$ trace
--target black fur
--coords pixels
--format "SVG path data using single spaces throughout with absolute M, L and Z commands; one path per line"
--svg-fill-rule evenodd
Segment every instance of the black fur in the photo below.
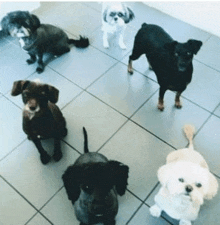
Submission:
M 27 135 L 29 140 L 32 140 L 37 148 L 40 154 L 41 163 L 46 164 L 50 161 L 50 157 L 46 151 L 43 148 L 41 144 L 41 139 L 54 138 L 54 153 L 53 157 L 55 161 L 59 161 L 62 157 L 62 153 L 60 143 L 60 139 L 67 135 L 66 123 L 61 111 L 55 104 L 58 100 L 58 96 L 59 92 L 55 87 L 45 84 L 37 84 L 34 82 L 27 80 L 20 80 L 14 82 L 11 94 L 15 96 L 22 94 L 22 99 L 26 107 L 27 104 L 30 110 L 24 108 L 23 113 L 23 130 Z M 39 108 L 39 110 L 35 109 Z
M 81 36 L 79 40 L 69 39 L 66 33 L 61 29 L 52 25 L 48 24 L 41 24 L 37 16 L 33 15 L 26 11 L 18 11 L 7 14 L 7 16 L 3 18 L 2 22 L 3 30 L 8 33 L 12 35 L 12 31 L 18 30 L 18 31 L 22 30 L 19 28 L 23 27 L 27 30 L 29 34 L 23 37 L 17 37 L 21 39 L 24 45 L 23 49 L 27 51 L 31 58 L 27 60 L 27 63 L 30 64 L 38 62 L 38 66 L 36 70 L 38 73 L 42 73 L 44 70 L 45 64 L 44 66 L 43 57 L 44 53 L 50 53 L 54 55 L 59 56 L 70 51 L 70 44 L 74 44 L 78 48 L 84 48 L 88 47 L 89 43 L 89 39 Z M 15 37 L 16 35 L 15 31 L 13 34 Z
M 158 82 L 160 86 L 158 108 L 162 111 L 164 108 L 163 100 L 166 90 L 171 90 L 177 92 L 175 101 L 175 105 L 177 108 L 181 108 L 180 97 L 181 93 L 186 89 L 187 85 L 191 82 L 193 70 L 192 59 L 193 61 L 193 55 L 197 54 L 197 53 L 202 45 L 201 41 L 191 39 L 184 43 L 180 43 L 172 39 L 160 26 L 143 23 L 141 28 L 136 35 L 133 49 L 132 54 L 129 58 L 128 72 L 132 74 L 133 73 L 132 62 L 133 60 L 137 60 L 142 54 L 145 54 L 152 70 L 154 71 L 157 77 Z
M 118 211 L 118 205 L 117 194 L 124 195 L 126 190 L 129 168 L 125 165 L 117 161 L 108 160 L 106 157 L 99 153 L 93 152 L 88 152 L 87 133 L 84 127 L 83 130 L 85 139 L 84 144 L 84 154 L 79 157 L 73 165 L 68 167 L 62 177 L 67 194 L 69 199 L 74 206 L 75 212 L 77 218 L 81 223 L 79 224 L 88 224 L 103 223 L 106 225 L 115 225 L 115 217 Z

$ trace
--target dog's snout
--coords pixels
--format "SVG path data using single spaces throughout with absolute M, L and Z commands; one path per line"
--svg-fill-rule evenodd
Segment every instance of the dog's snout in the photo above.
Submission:
M 114 20 L 117 21 L 118 19 L 118 17 L 115 17 Z
M 29 106 L 30 110 L 34 111 L 36 108 L 35 106 L 30 106 L 30 108 Z
M 185 189 L 187 193 L 189 193 L 193 191 L 193 187 L 191 185 L 187 185 Z

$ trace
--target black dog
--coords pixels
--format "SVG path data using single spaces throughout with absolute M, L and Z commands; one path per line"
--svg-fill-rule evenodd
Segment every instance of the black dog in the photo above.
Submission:
M 143 54 L 145 54 L 150 65 L 150 69 L 154 71 L 157 77 L 158 82 L 160 86 L 158 108 L 161 112 L 164 108 L 163 100 L 166 90 L 176 91 L 175 105 L 178 109 L 182 107 L 180 100 L 180 96 L 182 92 L 186 89 L 187 85 L 191 82 L 193 70 L 192 59 L 193 61 L 193 55 L 197 53 L 202 45 L 201 41 L 191 39 L 184 43 L 180 43 L 174 40 L 160 27 L 156 25 L 152 25 L 144 23 L 141 28 L 138 32 L 135 38 L 133 50 L 132 54 L 129 58 L 128 72 L 131 74 L 133 73 L 132 60 L 136 60 Z
M 88 47 L 89 43 L 87 38 L 80 37 L 80 40 L 69 39 L 66 33 L 61 29 L 52 25 L 48 24 L 41 24 L 40 21 L 36 15 L 31 14 L 27 11 L 16 11 L 9 13 L 2 19 L 1 23 L 2 29 L 5 33 L 18 38 L 22 48 L 30 54 L 30 59 L 26 60 L 28 64 L 32 64 L 36 61 L 38 56 L 38 66 L 36 70 L 39 73 L 43 72 L 45 66 L 43 62 L 43 53 L 50 53 L 56 56 L 59 56 L 70 51 L 70 44 L 74 44 L 77 48 L 84 48 Z
M 110 161 L 103 155 L 99 153 L 93 152 L 88 152 L 87 135 L 85 128 L 83 128 L 85 140 L 84 149 L 84 154 L 79 157 L 71 167 L 70 165 L 65 172 L 62 177 L 64 184 L 69 200 L 71 200 L 74 205 L 75 212 L 77 219 L 81 222 L 80 225 L 89 225 L 99 223 L 104 223 L 104 225 L 114 225 L 116 216 L 118 211 L 118 205 L 117 194 L 124 195 L 126 190 L 128 175 L 129 167 L 117 161 Z
M 50 156 L 48 154 L 43 148 L 41 144 L 41 139 L 54 138 L 54 153 L 53 157 L 55 161 L 59 161 L 62 157 L 62 153 L 60 143 L 60 139 L 67 135 L 66 123 L 61 111 L 55 104 L 58 100 L 59 91 L 54 87 L 46 84 L 42 84 L 38 82 L 34 82 L 26 80 L 22 81 L 22 80 L 14 82 L 11 94 L 15 96 L 22 94 L 22 99 L 25 105 L 23 112 L 23 128 L 24 132 L 28 135 L 28 139 L 33 141 L 39 152 L 41 161 L 43 164 L 47 164 L 50 160 Z

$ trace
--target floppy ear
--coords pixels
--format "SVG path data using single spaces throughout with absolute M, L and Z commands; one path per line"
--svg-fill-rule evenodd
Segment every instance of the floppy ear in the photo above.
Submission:
M 73 205 L 78 198 L 79 198 L 80 192 L 80 186 L 79 179 L 81 172 L 81 171 L 80 167 L 76 166 L 72 165 L 74 166 L 69 166 L 63 175 L 62 178 L 64 185 L 65 188 L 68 196 L 68 199 L 72 201 Z
M 190 49 L 193 53 L 194 54 L 198 54 L 196 53 L 200 50 L 200 46 L 201 47 L 203 43 L 200 41 L 192 39 L 191 39 L 187 41 L 188 45 L 189 45 Z
M 112 171 L 113 176 L 115 179 L 115 185 L 117 193 L 121 196 L 124 195 L 128 183 L 127 182 L 128 178 L 129 168 L 128 166 L 121 163 L 120 162 L 111 160 L 110 162 L 109 160 L 109 164 Z
M 208 193 L 205 193 L 207 194 L 203 197 L 206 199 L 211 199 L 217 194 L 218 188 L 218 184 L 217 180 L 213 174 L 209 172 L 209 186 Z
M 55 103 L 57 103 L 59 94 L 59 90 L 52 86 L 48 85 L 47 84 L 48 88 L 48 92 L 47 95 L 48 93 L 48 98 L 50 102 Z
M 124 22 L 127 23 L 128 23 L 135 18 L 135 16 L 132 10 L 128 7 L 126 7 L 126 16 Z
M 170 164 L 166 164 L 160 167 L 157 173 L 158 179 L 162 186 L 166 187 L 168 183 L 172 169 L 173 167 L 172 168 L 172 163 L 168 163 Z
M 174 52 L 176 44 L 179 42 L 176 41 L 172 41 L 172 42 L 164 44 L 164 48 L 172 52 Z
M 38 28 L 40 27 L 40 21 L 38 17 L 36 15 L 32 14 L 31 15 L 31 23 L 32 21 L 31 29 L 34 31 Z
M 107 21 L 107 14 L 108 8 L 107 6 L 103 12 L 103 19 L 106 23 Z
M 27 86 L 30 82 L 31 81 L 25 80 L 18 80 L 20 81 L 15 81 L 13 84 L 12 90 L 11 93 L 12 96 L 16 96 L 22 93 L 22 92 Z

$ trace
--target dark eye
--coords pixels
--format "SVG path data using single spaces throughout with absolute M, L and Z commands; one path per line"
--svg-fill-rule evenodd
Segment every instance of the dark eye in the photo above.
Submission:
M 175 55 L 176 57 L 180 55 L 176 52 L 174 55 Z
M 193 54 L 191 52 L 187 52 L 188 57 L 189 56 Z
M 183 178 L 179 178 L 178 180 L 183 183 L 184 181 L 184 179 Z
M 203 186 L 202 185 L 201 183 L 197 183 L 196 186 L 197 187 L 199 188 Z
M 122 17 L 123 15 L 120 11 L 118 14 L 119 17 Z
M 88 193 L 91 193 L 93 189 L 91 186 L 87 185 L 85 185 L 84 187 L 83 185 L 83 190 Z
M 111 12 L 110 15 L 112 17 L 113 17 L 117 14 L 115 12 Z

